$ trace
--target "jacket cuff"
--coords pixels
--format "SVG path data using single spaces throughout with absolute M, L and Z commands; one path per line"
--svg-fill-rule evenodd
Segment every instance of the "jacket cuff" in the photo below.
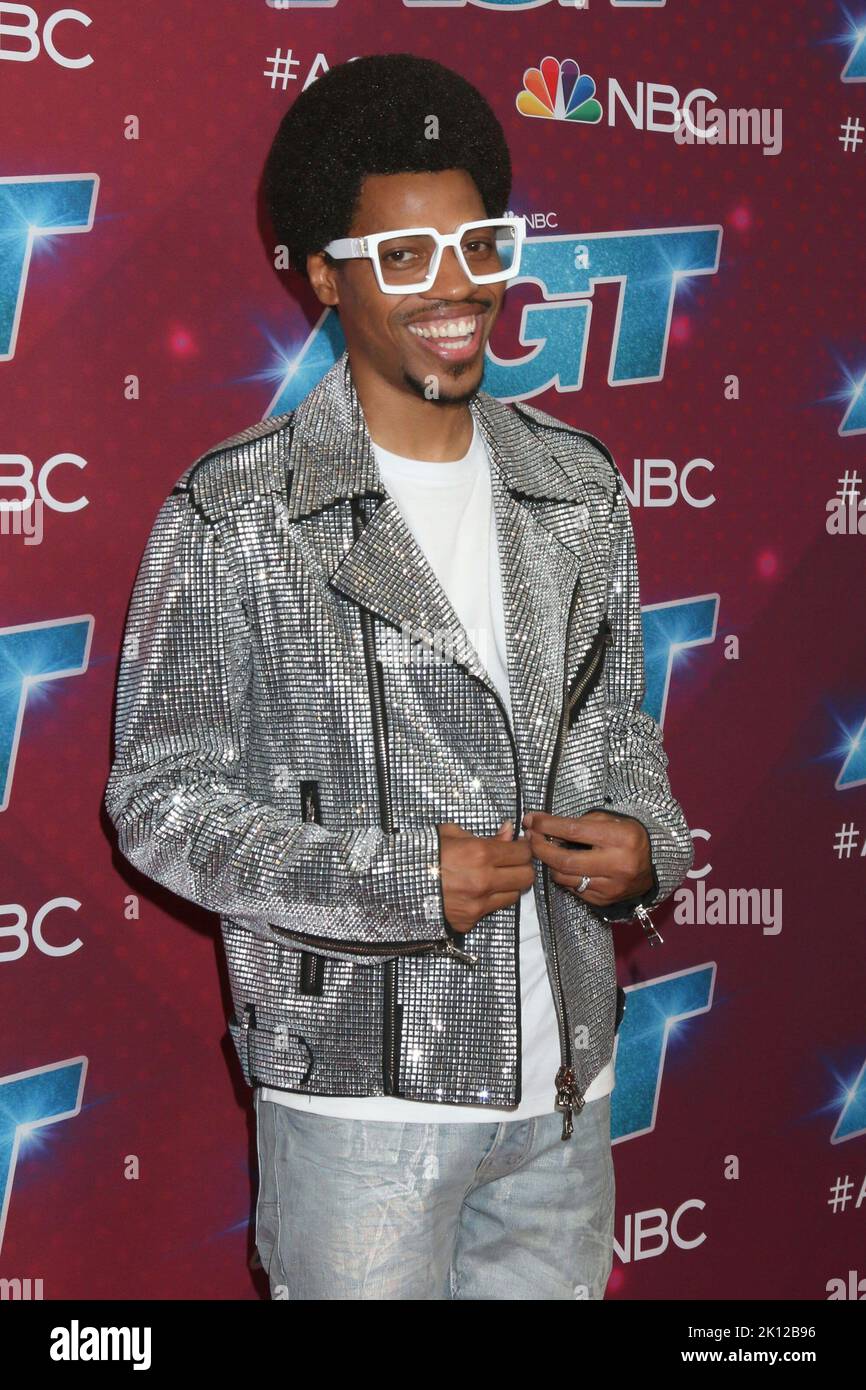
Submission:
M 442 927 L 442 933 L 445 937 L 453 942 L 463 944 L 465 940 L 465 934 L 455 930 L 446 919 L 444 907 L 444 896 L 441 883 L 441 839 L 437 825 L 435 832 L 437 839 L 437 862 L 435 876 L 438 883 L 439 893 L 438 903 L 439 917 Z M 431 903 L 431 914 L 433 908 Z
M 602 906 L 587 904 L 590 910 L 606 921 L 615 921 L 633 917 L 637 907 L 642 906 L 648 909 L 655 905 L 659 897 L 659 882 L 654 862 L 652 866 L 653 884 L 644 894 L 621 900 Z
M 638 820 L 647 832 L 650 843 L 652 883 L 644 893 L 621 899 L 603 906 L 586 903 L 592 912 L 605 921 L 617 921 L 633 917 L 638 906 L 650 909 L 665 898 L 668 894 L 662 890 L 657 867 L 661 861 L 663 828 L 649 816 L 642 807 L 637 815 L 635 806 L 629 810 L 609 804 L 589 809 Z
M 452 934 L 445 920 L 441 878 L 441 857 L 438 830 L 436 825 L 415 830 L 397 831 L 392 838 L 396 882 L 407 887 L 401 906 L 409 926 L 406 939 L 420 941 L 444 938 Z

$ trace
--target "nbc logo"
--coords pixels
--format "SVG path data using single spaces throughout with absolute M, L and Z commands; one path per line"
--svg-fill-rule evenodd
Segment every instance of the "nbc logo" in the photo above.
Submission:
M 596 84 L 588 74 L 582 73 L 576 60 L 568 58 L 561 62 L 554 57 L 546 56 L 538 68 L 529 68 L 524 72 L 523 89 L 516 97 L 517 108 L 523 116 L 595 124 L 602 120 L 602 108 L 595 96 Z
M 517 110 L 526 117 L 585 124 L 599 124 L 604 118 L 602 103 L 596 96 L 597 88 L 594 79 L 581 71 L 576 59 L 545 56 L 538 67 L 527 68 L 523 77 L 523 89 L 516 97 Z M 706 87 L 696 87 L 681 97 L 677 88 L 664 83 L 637 81 L 627 92 L 615 77 L 608 75 L 605 83 L 607 95 L 607 125 L 616 127 L 619 116 L 636 129 L 676 136 L 678 144 L 684 138 L 678 133 L 683 125 L 688 129 L 690 140 L 712 133 L 695 127 L 690 114 L 693 103 L 701 96 L 715 102 L 717 95 Z M 732 117 L 742 115 L 750 120 L 760 113 L 736 109 L 727 114 Z

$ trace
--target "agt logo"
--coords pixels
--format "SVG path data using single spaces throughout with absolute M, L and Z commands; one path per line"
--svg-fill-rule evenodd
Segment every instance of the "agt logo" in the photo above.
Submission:
M 525 117 L 564 121 L 597 126 L 603 119 L 603 108 L 596 96 L 596 83 L 590 75 L 581 71 L 576 59 L 546 56 L 538 67 L 527 68 L 523 78 L 523 89 L 516 97 L 517 110 Z M 607 83 L 607 124 L 615 127 L 618 106 L 635 129 L 674 134 L 678 131 L 683 121 L 699 135 L 691 120 L 690 107 L 700 96 L 715 100 L 715 94 L 705 88 L 694 88 L 682 102 L 677 88 L 661 83 L 635 83 L 631 101 L 620 83 L 611 76 Z

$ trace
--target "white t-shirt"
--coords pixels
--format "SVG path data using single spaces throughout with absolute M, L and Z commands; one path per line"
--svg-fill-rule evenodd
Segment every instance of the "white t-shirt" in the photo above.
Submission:
M 409 527 L 443 587 L 511 717 L 505 630 L 498 549 L 487 450 L 476 423 L 468 454 L 456 461 L 434 462 L 401 457 L 372 444 L 383 483 L 399 507 Z M 262 1088 L 263 1098 L 317 1113 L 354 1118 L 448 1123 L 513 1121 L 554 1112 L 555 1076 L 561 1062 L 557 1016 L 541 941 L 534 892 L 531 886 L 520 898 L 520 968 L 522 1024 L 522 1083 L 520 1104 L 515 1110 L 410 1101 L 396 1097 L 349 1097 L 311 1096 L 279 1089 Z M 597 1099 L 613 1091 L 614 1071 L 612 1058 L 585 1093 L 587 1102 Z

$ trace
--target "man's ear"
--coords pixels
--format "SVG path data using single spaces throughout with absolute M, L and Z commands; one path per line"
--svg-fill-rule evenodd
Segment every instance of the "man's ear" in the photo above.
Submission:
M 333 261 L 323 252 L 308 254 L 306 263 L 308 276 L 313 289 L 320 302 L 332 307 L 337 307 L 339 300 L 337 274 L 337 269 Z

